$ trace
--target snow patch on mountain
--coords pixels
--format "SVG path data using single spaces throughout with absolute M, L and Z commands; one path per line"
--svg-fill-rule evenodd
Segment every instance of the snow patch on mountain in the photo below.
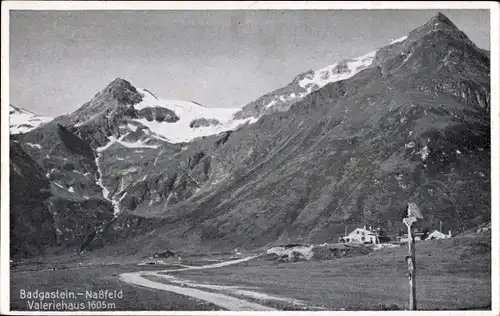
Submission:
M 108 136 L 109 142 L 105 145 L 96 149 L 97 152 L 101 152 L 107 149 L 113 145 L 117 143 L 125 147 L 130 148 L 151 148 L 155 149 L 159 147 L 159 145 L 149 145 L 144 142 L 139 140 L 134 142 L 126 142 L 122 140 L 129 134 L 125 134 L 118 138 L 118 139 L 113 136 Z
M 429 155 L 430 152 L 428 147 L 427 145 L 423 147 L 420 152 L 422 160 L 424 160 L 425 161 Z
M 32 147 L 36 148 L 41 149 L 41 145 L 39 144 L 35 144 L 27 142 L 28 143 L 24 143 L 27 145 L 31 147 Z
M 360 71 L 369 67 L 372 63 L 376 53 L 376 50 L 360 57 L 332 64 L 324 68 L 314 71 L 312 75 L 309 75 L 299 81 L 299 85 L 303 88 L 306 89 L 308 94 L 316 90 L 325 86 L 326 84 L 348 79 L 356 74 Z
M 269 102 L 265 107 L 266 109 L 276 104 L 278 102 L 275 100 L 273 100 Z
M 390 44 L 395 44 L 403 41 L 407 39 L 409 37 L 405 36 L 402 36 L 404 37 L 401 37 L 391 41 Z
M 119 205 L 119 203 L 123 197 L 123 196 L 118 200 L 115 198 L 116 194 L 112 195 L 109 190 L 103 183 L 103 176 L 102 167 L 100 161 L 102 158 L 102 153 L 108 149 L 112 146 L 116 144 L 129 148 L 135 149 L 138 148 L 144 148 L 157 149 L 160 145 L 150 145 L 145 143 L 144 141 L 138 140 L 134 142 L 127 142 L 123 139 L 130 134 L 128 133 L 117 138 L 112 135 L 108 137 L 108 142 L 103 146 L 96 148 L 97 156 L 95 161 L 97 168 L 98 174 L 98 178 L 96 184 L 101 187 L 103 197 L 107 200 L 113 205 L 114 213 L 115 218 L 121 211 Z M 138 171 L 138 168 L 133 167 L 122 171 L 121 176 Z M 122 179 L 120 192 L 122 192 L 124 188 L 123 177 Z M 116 159 L 119 160 L 124 160 L 122 159 Z
M 10 105 L 9 114 L 9 122 L 10 134 L 16 134 L 25 133 L 30 131 L 46 123 L 50 122 L 54 118 L 50 117 L 41 116 L 27 110 Z
M 128 125 L 127 123 L 127 127 L 133 132 L 135 132 L 137 130 L 137 126 L 129 123 Z
M 99 176 L 96 182 L 96 184 L 102 188 L 102 193 L 104 198 L 109 201 L 108 197 L 109 195 L 109 191 L 102 183 L 102 174 L 101 167 L 99 163 L 99 160 L 101 155 L 98 154 L 96 157 L 95 161 L 97 168 L 98 174 Z M 99 153 L 99 150 L 98 151 Z
M 51 182 L 58 187 L 63 189 L 65 190 L 67 189 L 63 187 L 63 186 L 56 182 Z
M 143 101 L 133 106 L 137 111 L 145 108 L 164 107 L 174 112 L 180 119 L 175 122 L 160 122 L 143 118 L 132 120 L 146 127 L 152 132 L 164 137 L 169 143 L 175 143 L 188 142 L 196 138 L 206 136 L 217 134 L 225 131 L 232 130 L 245 123 L 252 123 L 256 121 L 255 119 L 234 119 L 233 115 L 242 109 L 238 108 L 207 108 L 191 101 L 157 99 L 150 93 L 143 93 Z M 203 119 L 216 121 L 221 123 L 204 126 L 192 127 L 191 122 L 197 119 Z M 144 89 L 143 91 L 149 92 Z
M 97 168 L 98 174 L 98 178 L 96 184 L 102 188 L 102 191 L 103 197 L 113 205 L 114 212 L 113 213 L 115 218 L 120 212 L 119 206 L 119 202 L 114 200 L 113 199 L 109 197 L 110 193 L 108 189 L 106 188 L 102 182 L 103 176 L 102 170 L 100 165 L 99 162 L 100 157 L 101 158 L 102 154 L 98 154 L 104 150 L 105 149 L 101 149 L 106 146 L 101 147 L 97 148 L 97 153 L 95 161 Z
M 278 89 L 255 100 L 244 106 L 240 112 L 236 113 L 235 117 L 242 119 L 252 117 L 254 121 L 267 114 L 278 111 L 286 111 L 295 103 L 299 101 L 311 93 L 323 88 L 327 84 L 348 79 L 355 75 L 361 71 L 372 66 L 378 49 L 356 58 L 341 60 L 321 69 L 307 71 L 296 76 L 292 82 L 286 86 Z M 404 36 L 394 40 L 390 39 L 390 44 L 395 44 L 406 40 L 409 36 Z M 406 56 L 405 63 L 411 55 Z

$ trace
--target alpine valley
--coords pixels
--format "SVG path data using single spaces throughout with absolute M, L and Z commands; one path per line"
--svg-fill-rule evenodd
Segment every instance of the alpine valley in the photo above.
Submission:
M 159 93 L 141 88 L 122 78 L 117 78 L 75 112 L 53 118 L 42 117 L 14 106 L 10 107 L 10 208 L 11 258 L 25 258 L 46 254 L 80 254 L 111 257 L 146 256 L 168 249 L 178 252 L 251 250 L 276 244 L 332 242 L 343 236 L 345 225 L 364 225 L 383 226 L 389 231 L 397 229 L 408 202 L 414 201 L 425 215 L 422 226 L 445 222 L 450 231 L 465 230 L 490 222 L 490 53 L 479 48 L 443 14 L 437 14 L 429 21 L 403 37 L 363 56 L 336 62 L 322 69 L 299 74 L 289 85 L 266 94 L 242 108 L 209 108 L 195 102 L 163 99 Z

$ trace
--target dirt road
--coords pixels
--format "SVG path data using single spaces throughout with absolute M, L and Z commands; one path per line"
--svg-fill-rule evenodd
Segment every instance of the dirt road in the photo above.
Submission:
M 209 302 L 227 310 L 236 311 L 274 311 L 274 308 L 243 299 L 242 297 L 260 301 L 274 301 L 291 304 L 297 306 L 304 306 L 305 304 L 300 301 L 283 297 L 273 296 L 267 294 L 249 290 L 236 286 L 228 286 L 196 283 L 180 279 L 166 273 L 175 273 L 190 270 L 200 270 L 217 268 L 236 264 L 257 258 L 259 256 L 253 256 L 245 258 L 200 266 L 191 266 L 179 269 L 155 271 L 142 271 L 130 273 L 124 273 L 120 275 L 120 279 L 125 282 L 145 287 L 152 288 L 184 295 Z M 156 279 L 166 282 L 156 282 L 150 279 Z M 200 290 L 201 287 L 211 291 Z

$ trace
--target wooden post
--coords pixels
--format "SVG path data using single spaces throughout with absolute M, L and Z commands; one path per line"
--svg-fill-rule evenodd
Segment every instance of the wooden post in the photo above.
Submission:
M 442 234 L 442 221 L 440 221 L 440 230 L 439 230 Z
M 409 254 L 408 252 L 409 258 L 408 262 L 409 282 L 410 287 L 409 306 L 409 310 L 416 310 L 416 288 L 415 269 L 416 271 L 415 262 L 415 243 L 411 225 L 408 225 L 408 236 Z
M 409 302 L 409 310 L 417 310 L 416 297 L 416 270 L 415 247 L 415 241 L 413 232 L 412 228 L 412 224 L 417 221 L 417 218 L 423 218 L 419 211 L 415 203 L 413 203 L 410 208 L 410 202 L 408 208 L 408 215 L 402 220 L 408 229 L 408 255 L 406 258 L 406 262 L 408 266 L 408 273 L 410 289 Z

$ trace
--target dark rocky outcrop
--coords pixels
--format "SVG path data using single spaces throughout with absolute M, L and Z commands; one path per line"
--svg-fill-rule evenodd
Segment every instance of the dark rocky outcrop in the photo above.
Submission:
M 192 128 L 205 127 L 216 125 L 220 125 L 221 123 L 216 119 L 211 118 L 209 119 L 204 118 L 201 118 L 191 121 L 189 126 Z
M 165 250 L 165 251 L 153 254 L 153 258 L 167 258 L 172 257 L 176 254 L 175 253 L 169 250 Z
M 169 109 L 162 107 L 149 107 L 141 109 L 137 112 L 137 116 L 140 118 L 144 118 L 148 121 L 167 122 L 171 123 L 176 122 L 180 119 L 175 113 L 175 112 Z

